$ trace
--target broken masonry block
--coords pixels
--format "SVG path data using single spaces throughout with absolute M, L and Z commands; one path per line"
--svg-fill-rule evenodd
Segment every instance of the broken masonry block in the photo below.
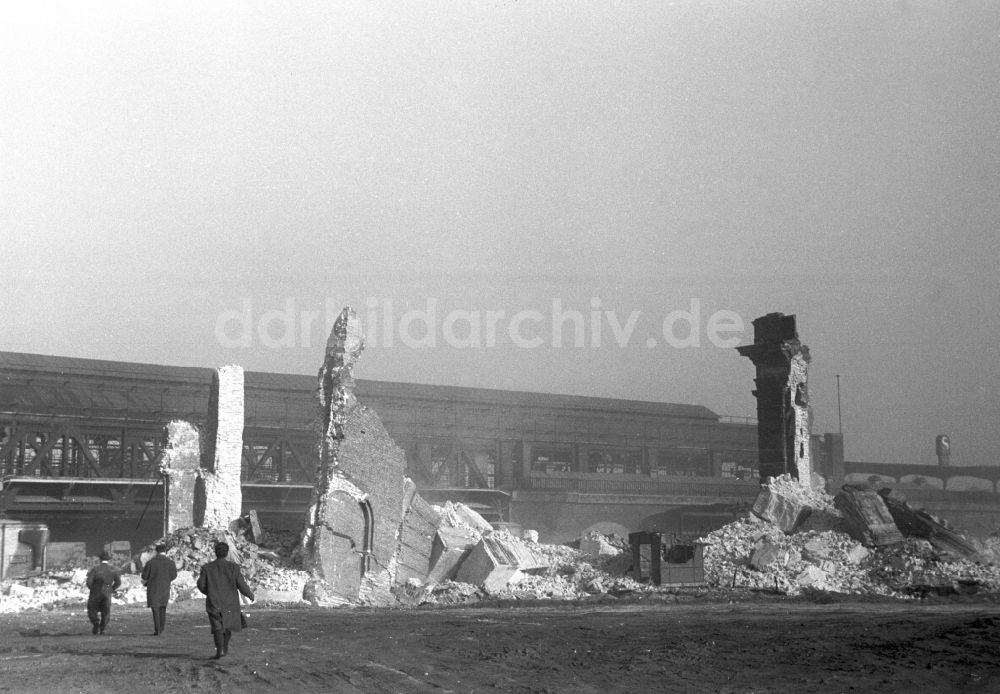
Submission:
M 978 555 L 976 548 L 960 533 L 949 527 L 941 520 L 924 511 L 911 508 L 907 502 L 905 496 L 888 488 L 882 488 L 878 493 L 883 500 L 896 525 L 904 536 L 918 537 L 927 540 L 937 551 L 961 558 L 968 558 Z
M 589 536 L 586 535 L 580 538 L 580 545 L 579 549 L 582 554 L 601 556 L 614 556 L 620 554 L 622 550 L 608 542 L 607 537 L 603 535 L 597 535 L 595 538 L 595 533 L 590 533 Z
M 829 543 L 825 537 L 820 536 L 811 539 L 803 545 L 803 549 L 808 557 L 812 560 L 822 560 L 829 559 L 831 555 L 832 549 Z
M 810 507 L 798 501 L 782 495 L 769 488 L 765 485 L 758 494 L 751 509 L 754 514 L 760 518 L 774 524 L 787 534 L 794 533 L 810 515 L 813 511 Z
M 881 496 L 871 489 L 852 485 L 844 485 L 841 490 L 834 499 L 834 504 L 844 515 L 848 533 L 856 540 L 868 546 L 883 546 L 895 544 L 903 541 L 903 537 Z
M 235 520 L 231 529 L 234 532 L 241 535 L 251 542 L 258 545 L 264 544 L 266 538 L 265 533 L 260 523 L 256 510 L 251 509 L 248 513 Z
M 7 594 L 9 597 L 24 600 L 32 598 L 35 592 L 34 588 L 22 585 L 18 583 L 11 583 L 7 588 Z
M 460 566 L 456 575 L 456 581 L 482 587 L 487 593 L 492 594 L 500 591 L 514 579 L 521 576 L 521 572 L 514 566 L 504 563 L 493 556 L 481 541 L 470 552 Z
M 456 575 L 456 581 L 482 586 L 488 593 L 495 593 L 524 573 L 542 570 L 548 567 L 547 560 L 524 544 L 499 537 L 485 536 L 475 545 L 461 564 Z
M 439 527 L 437 531 L 432 546 L 430 560 L 430 570 L 426 577 L 427 583 L 437 583 L 447 580 L 455 580 L 460 566 L 472 549 L 479 541 L 476 536 L 461 528 Z
M 846 553 L 846 561 L 850 564 L 857 565 L 870 554 L 870 550 L 865 547 L 861 544 L 857 544 L 850 550 Z
M 756 548 L 748 563 L 750 567 L 758 571 L 762 571 L 769 565 L 775 562 L 782 562 L 783 556 L 783 552 L 780 547 L 768 541 L 761 543 L 760 547 Z
M 827 573 L 819 567 L 810 565 L 803 570 L 795 579 L 797 584 L 802 587 L 816 586 L 824 581 L 827 577 Z
M 416 485 L 409 478 L 404 478 L 404 491 L 402 512 L 402 523 L 399 534 L 399 543 L 397 555 L 395 582 L 398 586 L 405 584 L 411 579 L 426 580 L 432 565 L 433 543 L 440 521 L 438 514 L 416 491 Z
M 492 525 L 482 517 L 482 515 L 465 504 L 460 503 L 454 505 L 454 510 L 460 521 L 473 528 L 481 534 L 490 534 L 493 530 Z

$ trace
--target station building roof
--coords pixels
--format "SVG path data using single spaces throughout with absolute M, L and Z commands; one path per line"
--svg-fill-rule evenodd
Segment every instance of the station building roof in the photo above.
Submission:
M 201 420 L 206 412 L 214 369 L 113 361 L 0 351 L 0 413 L 7 415 L 55 415 L 69 413 L 91 417 L 156 422 L 175 418 Z M 595 413 L 608 412 L 690 420 L 719 421 L 718 415 L 704 406 L 572 395 L 357 379 L 355 392 L 359 399 L 375 406 L 388 401 L 476 407 L 532 408 Z M 317 376 L 245 371 L 246 413 L 248 425 L 305 427 L 317 417 Z

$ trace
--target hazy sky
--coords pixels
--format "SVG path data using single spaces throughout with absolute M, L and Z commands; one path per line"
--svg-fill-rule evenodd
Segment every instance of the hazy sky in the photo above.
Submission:
M 701 404 L 725 415 L 754 415 L 753 368 L 724 339 L 752 340 L 751 320 L 770 311 L 797 315 L 801 339 L 811 347 L 814 432 L 837 431 L 836 375 L 840 375 L 848 459 L 934 463 L 934 435 L 951 434 L 954 464 L 995 464 L 1000 456 L 1000 278 L 1000 2 L 925 2 L 471 2 L 464 2 L 70 3 L 39 8 L 8 2 L 0 12 L 0 305 L 4 318 L 0 349 L 116 360 L 315 373 L 321 363 L 328 322 L 344 304 L 355 306 L 373 337 L 355 372 L 363 378 L 528 390 Z

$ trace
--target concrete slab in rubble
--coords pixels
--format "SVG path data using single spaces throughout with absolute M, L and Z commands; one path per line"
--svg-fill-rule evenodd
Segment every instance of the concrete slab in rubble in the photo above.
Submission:
M 787 534 L 793 533 L 809 516 L 813 512 L 811 508 L 793 499 L 784 496 L 764 486 L 757 496 L 752 507 L 752 512 L 762 519 L 774 524 Z
M 456 576 L 455 580 L 483 587 L 488 592 L 495 592 L 501 589 L 522 573 L 544 569 L 548 564 L 543 556 L 535 552 L 525 544 L 505 538 L 486 536 L 469 553 L 467 557 L 463 560 Z
M 455 580 L 460 566 L 471 550 L 479 541 L 475 535 L 461 528 L 439 527 L 433 541 L 430 557 L 430 564 L 431 568 L 426 579 L 426 583 L 436 583 L 446 580 Z

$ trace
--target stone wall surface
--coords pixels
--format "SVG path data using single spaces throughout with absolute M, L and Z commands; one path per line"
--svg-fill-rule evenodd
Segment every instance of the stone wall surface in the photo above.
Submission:
M 426 580 L 431 570 L 431 558 L 435 539 L 441 520 L 438 513 L 417 493 L 415 484 L 407 478 L 403 506 L 402 524 L 399 539 L 397 568 L 395 578 L 395 584 L 401 584 L 410 579 Z
M 406 476 L 406 455 L 395 443 L 376 413 L 358 401 L 354 393 L 353 367 L 364 347 L 360 323 L 352 309 L 346 307 L 333 326 L 317 381 L 321 421 L 320 463 L 303 535 L 302 554 L 305 567 L 325 585 L 323 590 L 334 599 L 380 603 L 387 597 L 399 574 L 408 577 L 426 573 L 433 533 L 434 517 L 415 493 L 415 486 Z
M 738 352 L 752 361 L 756 368 L 754 395 L 757 401 L 759 473 L 761 480 L 788 474 L 803 480 L 810 480 L 812 472 L 810 452 L 811 416 L 807 378 L 811 358 L 808 347 L 800 342 L 796 329 L 795 316 L 772 313 L 754 320 L 754 344 L 737 347 Z
M 240 483 L 242 464 L 244 417 L 244 373 L 242 367 L 234 364 L 218 368 L 213 377 L 203 462 L 202 480 L 204 487 L 204 518 L 195 518 L 205 528 L 228 528 L 242 513 L 242 493 Z
M 789 395 L 790 418 L 792 430 L 790 438 L 791 448 L 789 459 L 794 461 L 798 480 L 809 480 L 812 474 L 812 466 L 810 448 L 812 416 L 808 398 L 808 379 L 809 357 L 808 348 L 803 347 L 792 352 L 789 361 L 789 370 L 786 391 Z
M 340 472 L 360 487 L 366 491 L 373 516 L 370 554 L 372 562 L 379 567 L 387 567 L 397 551 L 397 538 L 403 518 L 402 502 L 406 489 L 406 461 L 404 452 L 396 445 L 373 410 L 356 402 L 350 410 L 344 423 L 345 437 L 340 443 L 338 459 Z
M 201 457 L 199 432 L 193 424 L 178 419 L 169 423 L 166 428 L 167 444 L 163 454 L 160 471 L 165 478 L 166 500 L 166 532 L 171 533 L 180 528 L 194 526 L 195 491 L 200 469 Z

